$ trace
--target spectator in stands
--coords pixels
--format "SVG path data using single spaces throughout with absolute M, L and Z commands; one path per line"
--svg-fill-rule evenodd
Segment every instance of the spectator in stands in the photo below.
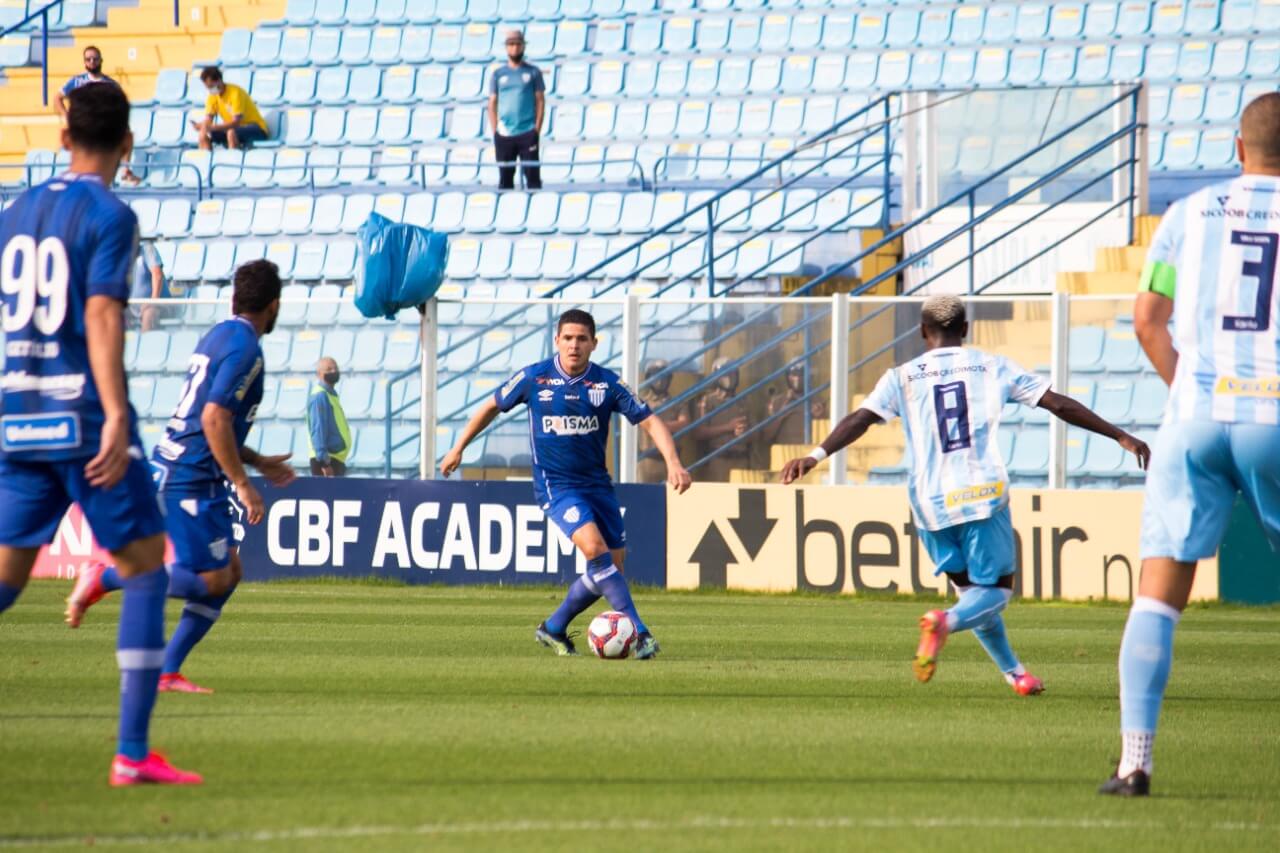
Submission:
M 132 290 L 130 295 L 131 299 L 166 299 L 172 296 L 165 277 L 163 264 L 154 242 L 150 240 L 142 240 L 139 244 L 139 252 L 136 265 Z M 140 330 L 149 331 L 155 328 L 159 319 L 170 314 L 167 310 L 155 305 L 136 305 L 131 300 L 130 307 L 132 315 L 139 323 Z
M 693 435 L 700 443 L 700 457 L 704 458 L 709 454 L 731 445 L 702 465 L 701 482 L 728 482 L 730 469 L 749 467 L 749 448 L 746 442 L 735 442 L 746 430 L 749 424 L 746 408 L 735 398 L 740 378 L 737 368 L 726 370 L 731 359 L 722 356 L 713 363 L 711 375 L 715 377 L 714 387 L 705 393 L 698 401 L 695 421 L 708 417 L 693 429 Z
M 805 364 L 793 364 L 786 373 L 786 390 L 780 394 L 774 394 L 770 399 L 767 412 L 769 417 L 789 409 L 787 413 L 763 428 L 768 443 L 799 444 L 812 444 L 811 437 L 806 434 L 804 407 L 796 404 L 805 397 Z M 825 419 L 827 415 L 826 401 L 822 399 L 812 399 L 809 404 L 810 417 L 814 419 Z
M 670 389 L 672 375 L 669 371 L 669 363 L 664 360 L 652 360 L 645 366 L 644 379 L 648 382 L 641 394 L 643 400 L 660 418 L 673 435 L 691 423 L 687 407 L 683 404 L 667 409 L 663 409 L 671 399 Z M 666 464 L 656 449 L 647 431 L 640 429 L 638 448 L 641 455 L 637 468 L 638 481 L 646 483 L 661 483 L 666 481 Z M 648 457 L 644 455 L 647 451 L 653 452 Z
M 540 70 L 524 61 L 525 41 L 521 30 L 510 30 L 506 37 L 507 63 L 496 70 L 492 76 L 488 110 L 489 123 L 494 133 L 495 157 L 499 164 L 514 163 L 518 158 L 525 164 L 538 162 L 540 137 L 545 113 L 545 86 Z M 540 168 L 536 165 L 522 165 L 526 189 L 541 189 Z M 499 167 L 499 189 L 514 189 L 515 166 L 509 165 Z
M 117 81 L 102 73 L 103 57 L 98 47 L 90 45 L 85 48 L 82 54 L 85 72 L 68 79 L 54 100 L 55 110 L 65 125 L 69 103 L 68 97 L 72 91 L 86 85 L 101 83 L 105 83 L 119 87 Z M 142 181 L 133 173 L 129 165 L 124 164 L 119 179 L 123 182 L 136 186 Z
M 203 150 L 210 150 L 213 144 L 225 145 L 229 149 L 239 149 L 267 139 L 269 135 L 267 124 L 247 92 L 238 85 L 226 83 L 219 68 L 210 65 L 201 71 L 201 80 L 209 92 L 205 108 L 206 118 L 201 122 L 190 122 L 199 134 L 199 147 Z
M 310 471 L 313 476 L 342 477 L 346 471 L 345 461 L 351 448 L 351 435 L 345 413 L 335 389 L 340 377 L 339 367 L 334 359 L 326 356 L 318 361 L 316 370 L 318 381 L 312 384 L 307 412 L 307 424 L 310 449 Z

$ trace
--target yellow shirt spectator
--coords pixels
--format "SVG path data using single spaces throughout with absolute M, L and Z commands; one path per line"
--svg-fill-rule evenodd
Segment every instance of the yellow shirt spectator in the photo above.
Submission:
M 268 130 L 266 122 L 247 92 L 243 88 L 231 83 L 225 83 L 220 94 L 211 92 L 206 101 L 205 111 L 207 115 L 216 116 L 223 122 L 228 123 L 234 121 L 237 115 L 242 117 L 244 124 L 256 124 L 265 135 Z

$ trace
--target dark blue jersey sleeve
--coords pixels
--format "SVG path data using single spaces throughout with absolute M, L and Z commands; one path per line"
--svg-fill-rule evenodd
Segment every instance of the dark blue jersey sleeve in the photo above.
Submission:
M 517 405 L 523 403 L 528 403 L 531 380 L 530 375 L 531 369 L 526 367 L 515 374 L 502 386 L 495 392 L 494 400 L 501 412 L 508 412 Z
M 127 303 L 130 292 L 138 244 L 138 225 L 136 216 L 129 207 L 121 204 L 100 209 L 94 213 L 100 217 L 97 227 L 97 238 L 88 265 L 86 284 L 86 296 L 102 295 Z
M 229 340 L 229 352 L 217 364 L 209 381 L 209 389 L 206 402 L 216 404 L 232 412 L 236 412 L 252 384 L 262 369 L 262 358 L 255 343 L 237 335 Z
M 620 379 L 614 379 L 614 410 L 627 418 L 630 423 L 638 424 L 648 418 L 652 413 L 650 407 L 638 397 L 630 387 Z

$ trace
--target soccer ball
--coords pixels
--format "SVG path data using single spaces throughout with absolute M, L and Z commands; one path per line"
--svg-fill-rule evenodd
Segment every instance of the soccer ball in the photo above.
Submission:
M 606 611 L 593 618 L 588 629 L 588 639 L 596 656 L 603 659 L 623 659 L 629 656 L 636 639 L 636 629 L 631 619 L 623 613 L 612 611 Z

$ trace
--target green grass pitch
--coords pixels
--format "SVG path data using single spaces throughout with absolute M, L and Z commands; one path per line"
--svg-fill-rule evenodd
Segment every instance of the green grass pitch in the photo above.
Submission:
M 118 596 L 96 607 L 78 632 L 60 622 L 64 584 L 36 581 L 0 623 L 0 850 L 93 847 L 166 850 L 940 850 L 1274 850 L 1280 819 L 1280 609 L 1193 608 L 1182 621 L 1156 757 L 1155 794 L 1149 801 L 1115 801 L 1094 794 L 1119 751 L 1116 657 L 1126 610 L 1118 606 L 1014 604 L 1007 615 L 1014 646 L 1049 688 L 1043 697 L 1019 698 L 1006 687 L 971 636 L 953 636 L 932 684 L 916 684 L 909 668 L 922 601 L 639 592 L 638 604 L 664 647 L 656 662 L 559 659 L 534 644 L 531 631 L 562 591 L 403 587 L 352 583 L 245 585 L 205 643 L 190 658 L 185 674 L 218 690 L 214 696 L 161 695 L 153 730 L 155 742 L 181 765 L 206 774 L 203 788 L 110 790 L 105 781 L 114 739 L 117 681 L 113 652 Z

